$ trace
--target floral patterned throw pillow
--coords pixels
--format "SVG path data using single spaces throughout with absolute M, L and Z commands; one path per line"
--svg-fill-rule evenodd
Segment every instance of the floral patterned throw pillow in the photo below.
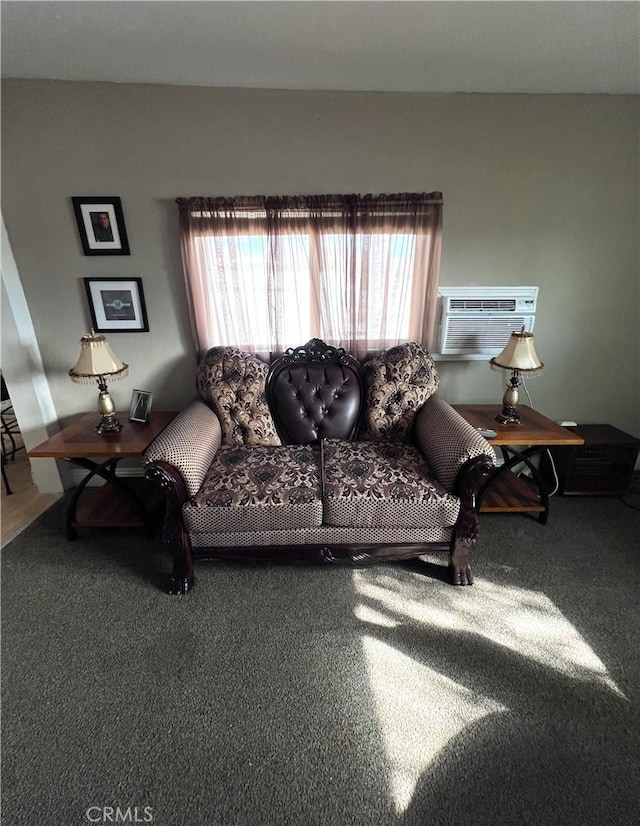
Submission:
M 423 404 L 436 392 L 439 382 L 439 376 L 433 358 L 423 346 L 413 341 L 392 348 L 365 363 L 363 370 L 365 389 L 365 409 L 361 440 L 375 442 L 406 442 L 411 441 L 415 416 Z
M 265 390 L 268 366 L 253 355 L 231 347 L 213 347 L 206 353 L 199 366 L 197 374 L 197 388 L 200 395 L 212 408 L 220 420 L 224 444 L 247 445 L 281 445 L 266 399 Z

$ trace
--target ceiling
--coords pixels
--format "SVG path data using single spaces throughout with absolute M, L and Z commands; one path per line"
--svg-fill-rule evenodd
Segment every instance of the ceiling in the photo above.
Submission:
M 187 0 L 148 2 L 105 0 L 98 2 L 32 2 L 28 0 L 2 1 L 2 76 L 7 77 L 174 84 L 200 86 L 430 92 L 609 93 L 640 94 L 640 2 L 542 2 L 477 0 L 473 2 L 405 2 L 398 0 L 375 2 L 191 2 Z

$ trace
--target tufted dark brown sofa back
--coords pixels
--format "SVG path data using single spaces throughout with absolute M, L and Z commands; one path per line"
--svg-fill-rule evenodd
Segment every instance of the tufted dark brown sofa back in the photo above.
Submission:
M 312 443 L 323 438 L 353 439 L 360 424 L 364 396 L 360 363 L 341 349 L 332 347 L 317 339 L 313 339 L 303 346 L 289 350 L 272 364 L 267 382 L 266 393 L 269 406 L 279 434 L 284 443 L 303 444 Z

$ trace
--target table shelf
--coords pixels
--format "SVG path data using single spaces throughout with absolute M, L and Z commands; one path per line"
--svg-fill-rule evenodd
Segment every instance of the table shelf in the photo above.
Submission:
M 513 473 L 509 473 L 497 478 L 484 497 L 480 509 L 481 513 L 501 513 L 510 512 L 517 513 L 522 512 L 541 513 L 545 510 L 540 498 L 527 482 Z
M 86 488 L 78 504 L 73 524 L 78 527 L 105 528 L 133 528 L 144 527 L 144 523 L 131 498 L 124 495 L 122 491 L 108 484 Z M 163 504 L 155 489 L 143 478 L 131 478 L 126 481 L 127 486 L 143 501 L 148 512 L 153 517 L 161 517 Z

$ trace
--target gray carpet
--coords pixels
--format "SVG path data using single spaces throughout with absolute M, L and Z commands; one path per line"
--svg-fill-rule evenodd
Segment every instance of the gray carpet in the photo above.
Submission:
M 640 665 L 640 514 L 615 499 L 555 499 L 547 527 L 523 516 L 483 515 L 473 588 L 452 588 L 442 581 L 444 559 L 364 568 L 201 563 L 196 590 L 186 598 L 168 597 L 159 590 L 159 573 L 170 570 L 164 549 L 135 532 L 85 532 L 78 542 L 68 544 L 62 533 L 63 499 L 2 551 L 3 826 L 117 822 L 117 815 L 165 826 L 268 826 L 324 824 L 454 824 L 550 824 L 557 826 L 639 823 Z

